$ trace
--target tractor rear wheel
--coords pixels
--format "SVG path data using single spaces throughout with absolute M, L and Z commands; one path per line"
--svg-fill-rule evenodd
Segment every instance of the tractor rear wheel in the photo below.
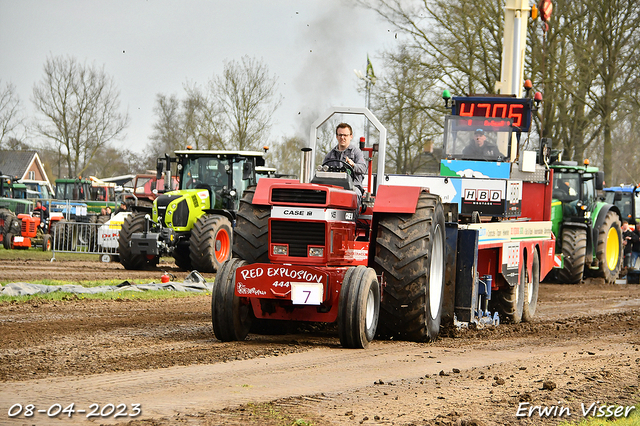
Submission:
M 495 298 L 496 307 L 495 308 L 499 314 L 502 321 L 515 324 L 520 323 L 522 319 L 525 301 L 525 288 L 527 284 L 526 269 L 526 265 L 523 264 L 520 274 L 520 282 L 516 285 L 512 286 L 508 285 L 495 292 L 495 297 L 492 296 L 492 302 Z
M 243 259 L 250 263 L 268 263 L 268 221 L 271 211 L 270 206 L 256 205 L 252 204 L 256 188 L 251 186 L 245 192 L 240 202 L 236 220 L 236 226 L 234 232 L 233 251 L 233 255 L 238 258 Z
M 538 252 L 534 247 L 533 254 L 532 270 L 530 275 L 526 272 L 524 292 L 524 302 L 522 318 L 523 322 L 528 322 L 532 321 L 536 311 L 540 280 L 540 261 Z
M 598 276 L 604 277 L 606 283 L 614 283 L 620 274 L 621 266 L 622 241 L 621 224 L 619 217 L 615 212 L 609 211 L 606 215 L 603 223 L 598 232 L 596 251 L 596 257 L 599 265 Z
M 226 217 L 217 215 L 202 215 L 196 222 L 191 232 L 190 243 L 190 258 L 192 267 L 201 272 L 216 272 L 224 262 L 231 258 L 232 228 L 230 221 Z
M 3 243 L 4 248 L 10 250 L 8 249 L 13 249 L 13 236 L 14 236 L 11 232 L 7 232 L 4 236 Z
M 380 303 L 380 286 L 374 269 L 360 265 L 347 269 L 341 288 L 338 311 L 338 327 L 341 345 L 347 348 L 366 348 L 375 336 L 379 317 Z
M 221 265 L 213 285 L 211 311 L 212 309 L 212 320 L 213 330 L 216 338 L 224 342 L 244 340 L 248 334 L 250 329 L 253 316 L 252 308 L 248 299 L 241 298 L 235 295 L 235 275 L 236 269 L 247 264 L 244 260 L 232 258 Z
M 17 216 L 12 212 L 8 210 L 4 209 L 0 212 L 3 219 L 3 226 L 0 231 L 3 237 L 3 245 L 5 249 L 11 249 L 12 243 L 9 233 L 14 234 L 11 231 L 13 222 L 17 220 Z
M 564 256 L 564 267 L 556 272 L 558 280 L 562 283 L 573 284 L 579 283 L 583 279 L 583 275 L 585 268 L 585 263 L 587 247 L 587 234 L 586 229 L 578 228 L 564 227 L 562 231 L 562 252 Z
M 118 247 L 120 262 L 127 270 L 139 270 L 147 268 L 149 266 L 155 266 L 156 262 L 143 254 L 133 254 L 130 245 L 131 239 L 133 233 L 139 233 L 144 231 L 145 221 L 145 214 L 131 214 L 125 220 L 119 234 Z
M 441 320 L 445 273 L 445 223 L 443 207 L 439 196 L 427 193 L 421 193 L 414 214 L 405 214 L 385 215 L 379 218 L 375 243 L 375 263 L 377 272 L 384 274 L 386 284 L 380 310 L 379 333 L 380 337 L 399 338 L 414 341 L 431 341 L 436 339 L 439 333 Z

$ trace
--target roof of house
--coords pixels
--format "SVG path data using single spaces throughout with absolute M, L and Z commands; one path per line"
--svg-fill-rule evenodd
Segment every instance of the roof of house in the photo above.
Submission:
M 36 155 L 36 151 L 0 150 L 0 172 L 5 175 L 16 176 L 20 179 L 22 179 L 28 168 Z

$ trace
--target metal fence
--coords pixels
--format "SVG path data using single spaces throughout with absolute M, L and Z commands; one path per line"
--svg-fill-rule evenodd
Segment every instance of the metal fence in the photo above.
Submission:
M 52 248 L 52 260 L 55 260 L 55 252 L 95 254 L 104 256 L 103 260 L 108 261 L 112 257 L 118 255 L 118 240 L 121 224 L 89 223 L 84 223 L 62 221 L 52 226 L 51 230 Z

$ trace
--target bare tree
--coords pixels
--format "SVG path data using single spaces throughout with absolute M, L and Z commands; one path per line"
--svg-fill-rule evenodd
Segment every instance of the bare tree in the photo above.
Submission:
M 15 136 L 15 132 L 18 127 L 22 125 L 24 121 L 22 109 L 20 100 L 16 92 L 16 89 L 14 85 L 10 83 L 6 83 L 4 88 L 0 88 L 0 148 L 2 148 L 5 138 L 10 136 L 14 139 L 18 139 Z
M 200 149 L 212 149 L 225 150 L 224 135 L 223 137 L 225 127 L 224 118 L 220 107 L 216 102 L 211 93 L 209 93 L 195 85 L 189 86 L 185 84 L 185 90 L 187 94 L 186 98 L 183 102 L 183 122 L 185 135 L 189 143 Z
M 78 63 L 74 57 L 49 57 L 44 66 L 44 78 L 34 85 L 32 98 L 37 110 L 42 116 L 35 128 L 38 133 L 55 142 L 61 149 L 68 167 L 69 175 L 74 176 L 81 175 L 90 164 L 98 150 L 121 136 L 128 123 L 128 113 L 122 114 L 119 110 L 120 106 L 119 93 L 112 79 L 102 69 Z
M 272 166 L 276 168 L 278 174 L 299 175 L 301 167 L 301 149 L 305 146 L 305 142 L 300 136 L 295 136 L 293 137 L 287 137 L 282 140 L 282 142 L 275 144 L 269 150 L 267 160 L 267 166 Z
M 153 132 L 145 150 L 148 154 L 145 163 L 147 167 L 154 168 L 156 163 L 156 159 L 164 155 L 164 153 L 171 153 L 183 145 L 186 139 L 182 130 L 183 126 L 182 115 L 180 107 L 180 101 L 176 95 L 167 96 L 162 94 L 156 94 L 156 104 L 153 111 L 157 117 L 157 121 L 153 125 Z
M 227 149 L 234 148 L 239 150 L 256 149 L 262 145 L 269 133 L 272 116 L 281 103 L 281 97 L 276 95 L 277 78 L 270 75 L 268 68 L 264 62 L 244 56 L 239 62 L 234 60 L 225 63 L 223 74 L 214 78 L 209 83 L 210 90 L 215 99 L 215 103 L 224 117 L 225 129 L 223 136 Z
M 426 165 L 433 158 L 422 154 L 426 151 L 431 152 L 433 140 L 443 130 L 438 118 L 442 116 L 444 105 L 439 93 L 434 92 L 433 87 L 436 78 L 432 68 L 422 66 L 419 58 L 410 54 L 408 49 L 403 46 L 396 52 L 388 52 L 385 56 L 385 65 L 386 75 L 376 84 L 373 96 L 375 112 L 388 128 L 387 162 L 393 173 L 412 174 L 424 169 Z

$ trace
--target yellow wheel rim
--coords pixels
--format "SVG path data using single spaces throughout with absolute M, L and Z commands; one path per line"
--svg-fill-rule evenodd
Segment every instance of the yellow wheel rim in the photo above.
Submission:
M 615 270 L 618 264 L 619 252 L 619 248 L 620 242 L 617 230 L 613 227 L 611 227 L 608 232 L 606 240 L 606 260 L 609 270 Z

